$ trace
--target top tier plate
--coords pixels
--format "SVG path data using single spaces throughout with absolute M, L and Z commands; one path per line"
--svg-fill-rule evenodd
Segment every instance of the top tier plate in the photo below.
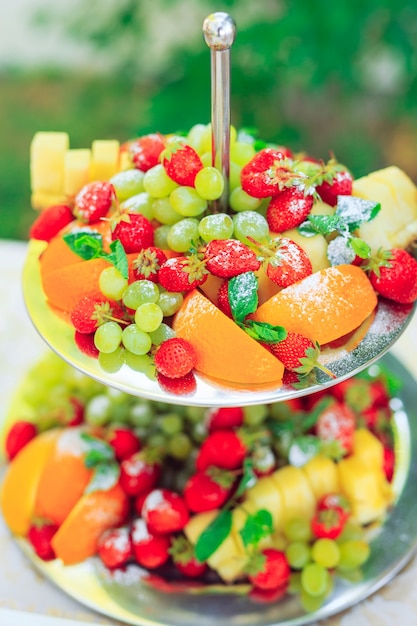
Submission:
M 227 382 L 208 380 L 196 374 L 196 388 L 192 393 L 179 395 L 165 391 L 155 379 L 149 377 L 144 373 L 136 371 L 124 363 L 120 363 L 116 371 L 104 370 L 96 359 L 88 357 L 79 350 L 74 341 L 73 328 L 62 320 L 49 308 L 42 289 L 38 262 L 40 251 L 39 242 L 30 242 L 23 274 L 23 293 L 27 309 L 34 326 L 49 346 L 61 357 L 80 371 L 104 384 L 135 396 L 175 404 L 210 407 L 244 406 L 283 401 L 311 394 L 335 384 L 356 374 L 386 353 L 405 330 L 412 318 L 414 310 L 414 305 L 399 305 L 387 300 L 380 299 L 375 315 L 364 323 L 360 329 L 335 345 L 326 347 L 322 352 L 320 359 L 336 376 L 333 380 L 318 371 L 316 382 L 298 389 L 289 386 L 245 387 L 232 386 Z

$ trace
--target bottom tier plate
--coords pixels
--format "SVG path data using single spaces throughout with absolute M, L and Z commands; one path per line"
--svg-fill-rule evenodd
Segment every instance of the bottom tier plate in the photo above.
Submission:
M 394 485 L 396 505 L 384 524 L 375 531 L 371 543 L 372 551 L 370 559 L 363 568 L 363 579 L 358 583 L 337 580 L 333 593 L 322 607 L 314 613 L 305 614 L 296 596 L 289 596 L 282 600 L 268 603 L 251 597 L 247 586 L 205 586 L 168 583 L 134 565 L 123 572 L 111 573 L 103 568 L 97 559 L 91 559 L 78 566 L 64 567 L 57 561 L 46 563 L 36 557 L 26 541 L 17 539 L 18 544 L 33 564 L 53 583 L 82 604 L 108 617 L 136 626 L 211 626 L 214 622 L 218 626 L 292 626 L 312 623 L 331 616 L 356 604 L 378 590 L 395 576 L 411 558 L 417 546 L 417 500 L 415 496 L 417 480 L 417 407 L 415 403 L 416 382 L 405 368 L 389 353 L 380 361 L 394 374 L 402 379 L 404 386 L 393 401 L 396 457 Z

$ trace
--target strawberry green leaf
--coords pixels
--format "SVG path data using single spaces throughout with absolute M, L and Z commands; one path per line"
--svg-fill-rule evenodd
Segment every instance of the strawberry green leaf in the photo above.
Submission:
M 195 554 L 198 561 L 205 562 L 218 548 L 230 533 L 232 525 L 232 512 L 228 509 L 224 509 L 219 514 L 207 528 L 202 532 L 197 541 L 195 547 Z
M 319 454 L 321 447 L 321 443 L 319 439 L 311 435 L 304 435 L 306 436 L 295 437 L 289 448 L 288 457 L 289 462 L 292 466 L 301 467 L 318 454 Z
M 243 527 L 239 532 L 242 538 L 243 543 L 245 547 L 258 544 L 260 540 L 272 534 L 273 530 L 273 521 L 271 513 L 265 509 L 261 509 L 252 515 L 248 515 L 245 523 Z
M 375 218 L 382 206 L 376 202 L 367 200 L 353 196 L 338 196 L 338 201 L 335 213 L 335 215 L 341 218 L 348 227 L 351 232 L 359 228 L 363 223 L 368 222 Z
M 113 447 L 109 444 L 101 439 L 92 436 L 86 433 L 82 433 L 81 436 L 82 444 L 84 452 L 84 463 L 87 468 L 92 468 L 103 462 L 111 461 L 115 459 Z
M 272 325 L 266 322 L 259 322 L 251 320 L 248 320 L 241 326 L 247 334 L 256 340 L 266 343 L 275 343 L 284 340 L 287 336 L 287 332 L 284 327 Z
M 371 254 L 371 249 L 369 245 L 363 240 L 357 237 L 353 237 L 350 239 L 350 243 L 356 255 L 362 259 L 370 258 Z
M 255 473 L 253 469 L 253 461 L 249 458 L 245 458 L 243 466 L 243 474 L 236 491 L 235 497 L 240 497 L 245 492 L 247 488 L 253 485 L 256 481 L 256 477 Z
M 258 305 L 258 280 L 253 272 L 245 272 L 230 279 L 228 286 L 228 297 L 233 317 L 236 322 L 240 322 L 244 320 L 246 316 L 254 312 Z
M 106 491 L 115 486 L 119 479 L 120 473 L 120 465 L 115 461 L 111 462 L 101 462 L 94 467 L 93 475 L 84 492 L 86 494 L 98 491 Z
M 102 244 L 102 234 L 92 231 L 79 231 L 75 233 L 69 233 L 63 236 L 64 240 L 73 252 L 79 256 L 84 260 L 88 260 L 100 257 L 103 249 Z
M 123 277 L 123 278 L 128 279 L 128 263 L 126 253 L 122 244 L 119 240 L 114 240 L 110 245 L 111 253 L 107 254 L 103 253 L 102 257 L 109 261 L 112 265 L 113 264 Z

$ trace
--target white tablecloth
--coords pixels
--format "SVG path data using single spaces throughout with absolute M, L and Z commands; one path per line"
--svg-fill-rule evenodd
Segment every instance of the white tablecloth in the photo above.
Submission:
M 39 575 L 25 558 L 12 540 L 2 520 L 0 518 L 0 626 L 68 626 L 75 620 L 74 626 L 79 626 L 83 623 L 119 626 L 116 622 L 105 618 L 80 605 Z M 25 369 L 32 365 L 47 348 L 32 326 L 27 316 L 21 294 L 21 273 L 26 251 L 26 244 L 20 242 L 0 241 L 0 300 L 1 304 L 0 331 L 0 424 L 6 412 L 9 401 Z M 417 561 L 415 558 L 396 578 L 383 589 L 351 610 L 320 623 L 320 626 L 392 626 L 397 623 L 403 626 L 417 626 Z M 417 377 L 417 320 L 414 320 L 392 351 Z M 39 619 L 43 615 L 59 619 Z M 21 611 L 28 612 L 33 616 L 24 615 Z

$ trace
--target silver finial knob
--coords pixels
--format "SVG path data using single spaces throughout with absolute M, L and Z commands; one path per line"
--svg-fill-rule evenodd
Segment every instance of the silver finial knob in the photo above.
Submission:
M 204 20 L 203 27 L 204 38 L 208 46 L 213 49 L 218 51 L 229 49 L 234 42 L 236 35 L 236 26 L 234 20 L 227 13 L 221 12 L 217 12 L 210 15 Z

